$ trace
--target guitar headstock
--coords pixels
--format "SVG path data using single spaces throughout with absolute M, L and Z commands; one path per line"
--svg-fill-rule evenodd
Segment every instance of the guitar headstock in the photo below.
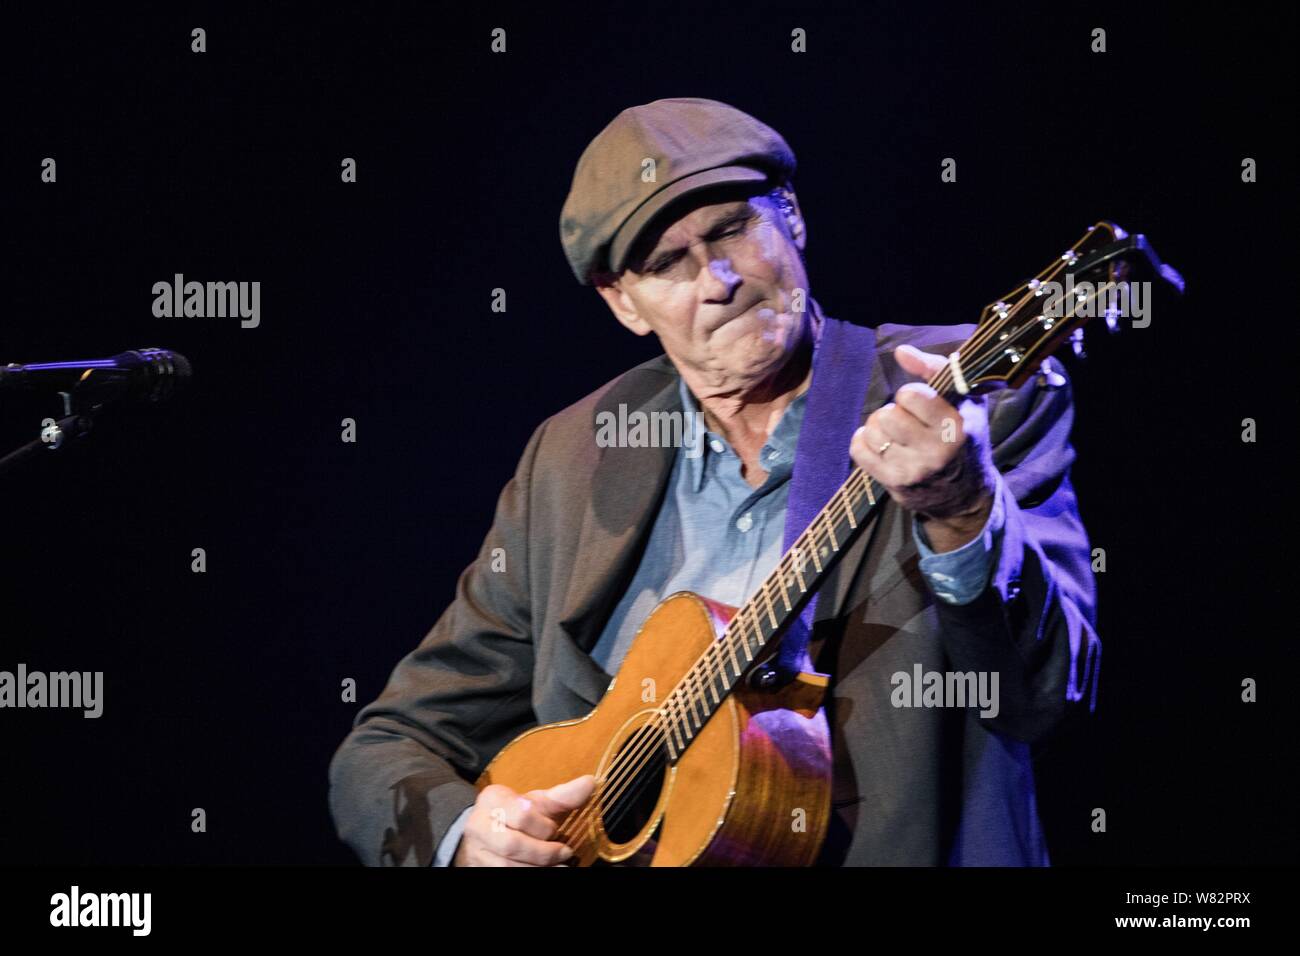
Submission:
M 983 309 L 976 333 L 952 357 L 949 364 L 930 384 L 940 390 L 960 395 L 1006 387 L 1016 388 L 1041 369 L 1051 385 L 1061 377 L 1051 372 L 1045 360 L 1068 339 L 1081 356 L 1083 327 L 1091 318 L 1102 317 L 1111 332 L 1118 331 L 1121 319 L 1150 307 L 1151 278 L 1167 282 L 1182 294 L 1185 284 L 1178 272 L 1160 261 L 1143 234 L 1130 235 L 1113 223 L 1102 221 L 1089 228 L 1082 238 L 1034 277 Z

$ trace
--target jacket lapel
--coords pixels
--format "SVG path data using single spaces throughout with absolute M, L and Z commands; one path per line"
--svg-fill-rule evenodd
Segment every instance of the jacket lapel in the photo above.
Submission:
M 666 490 L 676 452 L 674 447 L 598 447 L 596 464 L 591 477 L 591 492 L 584 512 L 571 574 L 558 624 L 577 645 L 599 683 L 597 699 L 610 679 L 587 655 L 599 638 L 601 629 L 634 573 L 638 560 Z M 598 401 L 594 415 L 606 411 L 617 418 L 622 403 L 625 417 L 637 412 L 650 416 L 657 412 L 682 412 L 676 371 L 664 355 L 658 366 L 666 374 L 653 376 L 648 396 L 645 377 L 626 386 L 613 388 Z M 594 444 L 597 422 L 593 418 L 592 439 Z M 583 686 L 592 681 L 579 678 Z

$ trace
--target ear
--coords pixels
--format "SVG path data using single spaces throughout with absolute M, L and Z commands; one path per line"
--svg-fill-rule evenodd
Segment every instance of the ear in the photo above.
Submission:
M 807 230 L 797 198 L 792 189 L 785 187 L 783 192 L 788 202 L 788 207 L 785 211 L 785 220 L 791 236 L 796 246 L 802 253 L 806 249 Z
M 652 329 L 639 314 L 635 304 L 623 288 L 621 278 L 607 283 L 598 283 L 595 287 L 619 322 L 635 334 L 643 336 L 650 333 Z

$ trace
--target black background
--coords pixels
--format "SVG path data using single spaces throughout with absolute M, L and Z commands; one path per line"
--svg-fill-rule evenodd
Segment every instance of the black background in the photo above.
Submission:
M 830 315 L 862 322 L 959 323 L 1047 263 L 1102 217 L 1144 233 L 1189 282 L 1185 300 L 1157 299 L 1150 327 L 1110 337 L 1093 328 L 1089 361 L 1069 364 L 1077 393 L 1075 485 L 1094 546 L 1106 549 L 1107 571 L 1098 575 L 1103 656 L 1098 710 L 1089 729 L 1056 740 L 1039 754 L 1040 802 L 1054 863 L 1280 862 L 1295 857 L 1292 690 L 1294 626 L 1278 612 L 1293 574 L 1294 353 L 1295 12 L 1173 6 L 681 6 L 452 8 L 421 4 L 339 12 L 193 6 L 7 18 L 3 46 L 6 109 L 0 363 L 100 357 L 150 345 L 176 349 L 194 362 L 194 388 L 173 405 L 106 414 L 85 446 L 0 478 L 0 669 L 105 671 L 104 716 L 88 721 L 77 711 L 1 711 L 0 863 L 352 862 L 328 818 L 326 766 L 360 705 L 340 702 L 340 681 L 355 678 L 361 705 L 377 696 L 392 667 L 432 626 L 486 532 L 497 495 L 536 423 L 659 350 L 619 327 L 595 293 L 574 283 L 558 242 L 558 215 L 580 150 L 621 108 L 667 96 L 706 96 L 735 104 L 781 131 L 797 154 L 812 292 Z M 153 318 L 151 285 L 179 272 L 199 281 L 261 281 L 263 320 Z M 31 439 L 57 403 L 3 395 L 0 450 Z M 790 53 L 791 28 L 808 30 L 808 54 Z M 341 158 L 357 158 L 358 183 L 340 182 Z M 490 53 L 490 30 L 507 29 L 508 53 Z M 940 182 L 942 158 L 958 159 L 958 183 Z M 1107 53 L 1090 53 L 1092 27 L 1107 29 Z M 1241 183 L 1242 158 L 1258 160 L 1259 182 Z M 343 417 L 358 421 L 358 443 L 339 441 Z M 1107 833 L 1090 832 L 1091 808 L 1106 808 Z M 189 51 L 194 26 L 207 29 L 207 53 Z M 207 574 L 189 571 L 194 547 L 207 549 Z M 57 159 L 57 184 L 39 181 L 45 156 Z M 1245 677 L 1259 681 L 1258 703 L 1240 702 Z M 208 832 L 190 832 L 192 808 L 206 809 Z M 491 312 L 492 289 L 507 290 L 508 312 Z M 1240 441 L 1245 417 L 1258 421 L 1258 442 Z

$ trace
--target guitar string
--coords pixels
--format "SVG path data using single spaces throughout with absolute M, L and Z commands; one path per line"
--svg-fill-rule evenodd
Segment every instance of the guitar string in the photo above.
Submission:
M 701 678 L 705 675 L 696 673 L 700 670 L 700 665 L 708 662 L 708 658 L 715 657 L 724 650 L 724 643 L 732 629 L 731 624 L 742 617 L 739 612 L 728 625 L 726 630 L 684 677 L 665 703 L 665 707 L 656 712 L 629 740 L 628 745 L 615 757 L 615 763 L 610 769 L 616 772 L 607 777 L 603 787 L 598 785 L 597 800 L 588 805 L 590 812 L 579 813 L 576 818 L 571 812 L 559 830 L 569 829 L 568 825 L 572 820 L 575 825 L 581 825 L 599 809 L 606 812 L 615 819 L 622 818 L 618 811 L 620 801 L 629 784 L 643 789 L 649 780 L 644 776 L 628 778 L 628 774 L 640 774 L 640 769 L 645 766 L 648 760 L 656 756 L 663 757 L 663 751 L 654 745 L 656 733 L 661 738 L 667 738 L 663 732 L 663 719 L 656 720 L 656 718 L 666 718 L 671 721 L 686 717 L 684 702 L 675 702 L 672 698 L 683 697 L 688 701 L 698 700 L 702 707 L 702 712 L 707 712 L 708 701 L 702 690 L 696 689 L 703 686 Z M 768 592 L 774 577 L 780 577 L 781 595 L 787 606 L 787 614 L 792 609 L 788 597 L 789 590 L 784 571 L 788 558 L 791 563 L 790 571 L 797 569 L 801 563 L 792 556 L 798 549 L 793 545 L 779 563 L 776 570 L 779 574 L 770 575 L 760 590 L 768 602 L 770 614 L 772 607 L 771 596 Z M 810 532 L 814 532 L 819 522 L 824 525 L 834 510 L 837 498 L 842 499 L 839 503 L 845 507 L 846 516 L 853 512 L 848 498 L 843 494 L 856 479 L 861 484 L 860 476 L 866 475 L 859 469 L 855 469 L 853 473 L 818 516 L 805 534 L 800 536 L 800 540 Z M 1010 316 L 1022 306 L 1023 302 L 1007 312 L 1006 318 L 1000 316 L 999 321 L 990 324 L 984 332 L 978 331 L 960 348 L 976 350 L 986 344 L 991 336 L 999 331 L 1011 320 Z M 952 384 L 948 379 L 951 372 L 951 366 L 945 366 L 929 384 L 938 391 L 942 391 Z M 1031 329 L 1037 328 L 1032 321 L 1023 325 L 1002 342 L 1013 341 Z M 1000 359 L 1002 355 L 996 355 L 989 358 L 985 365 L 971 374 L 982 374 Z M 1086 299 L 1094 298 L 1103 291 L 1115 284 L 1107 282 Z M 1074 318 L 1074 311 L 1085 298 L 1069 304 L 1072 310 L 1064 319 Z M 616 782 L 619 787 L 607 801 L 601 802 Z M 834 542 L 833 528 L 836 521 L 831 521 L 826 531 Z M 755 602 L 757 594 L 748 601 L 742 611 L 748 610 Z M 734 653 L 735 648 L 733 642 L 727 649 L 731 649 L 733 662 L 738 663 Z M 745 640 L 746 656 L 751 663 L 752 659 L 748 652 L 748 641 Z M 648 757 L 644 755 L 647 744 L 653 747 Z M 628 767 L 629 761 L 639 758 L 638 764 Z M 688 728 L 687 737 L 697 732 Z M 1058 270 L 1063 267 L 1063 263 L 1053 265 Z M 710 682 L 717 673 L 716 671 L 709 675 Z M 850 534 L 855 526 L 850 519 Z M 726 677 L 724 658 L 722 676 Z M 760 627 L 757 631 L 761 641 L 762 635 Z M 701 730 L 709 718 L 701 722 Z M 1044 271 L 1049 274 L 1054 270 L 1050 269 Z M 803 586 L 802 591 L 806 592 L 807 588 Z

